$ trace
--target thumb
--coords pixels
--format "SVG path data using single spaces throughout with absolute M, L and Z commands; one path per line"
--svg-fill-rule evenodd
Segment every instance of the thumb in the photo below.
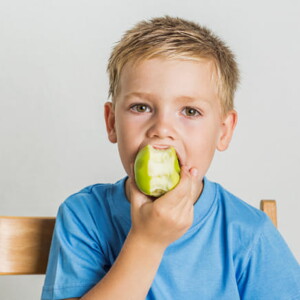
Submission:
M 194 202 L 192 203 L 195 203 L 201 194 L 203 188 L 203 184 L 202 180 L 199 175 L 199 171 L 195 168 L 194 167 L 190 169 L 189 172 L 191 176 L 191 188 L 190 190 L 192 199 L 194 199 Z

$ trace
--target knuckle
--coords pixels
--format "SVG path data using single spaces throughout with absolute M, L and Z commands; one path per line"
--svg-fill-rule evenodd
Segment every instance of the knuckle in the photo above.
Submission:
M 169 223 L 173 226 L 175 227 L 176 226 L 177 228 L 178 224 L 178 220 L 179 220 L 177 216 L 173 214 L 170 214 L 168 218 Z
M 154 205 L 153 208 L 153 217 L 154 217 L 160 220 L 165 224 L 169 226 L 174 228 L 177 227 L 178 219 L 178 217 L 175 211 L 169 207 L 164 205 Z
M 191 222 L 186 218 L 183 218 L 177 222 L 177 227 L 178 225 L 179 230 L 186 230 L 191 226 Z
M 166 212 L 166 208 L 165 210 L 164 206 L 156 204 L 155 202 L 153 205 L 153 208 L 152 213 L 155 218 L 165 218 Z

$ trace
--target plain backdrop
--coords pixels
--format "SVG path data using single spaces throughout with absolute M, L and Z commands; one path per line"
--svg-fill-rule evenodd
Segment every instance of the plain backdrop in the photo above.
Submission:
M 107 101 L 108 81 L 106 71 L 107 62 L 111 49 L 125 31 L 140 20 L 162 15 L 179 16 L 206 25 L 227 42 L 235 53 L 240 67 L 242 80 L 236 96 L 236 108 L 239 114 L 239 123 L 230 147 L 225 153 L 217 153 L 207 177 L 216 181 L 253 206 L 258 207 L 261 199 L 277 199 L 279 229 L 296 257 L 300 261 L 300 195 L 299 191 L 300 131 L 300 75 L 300 1 L 291 1 L 187 0 L 183 1 L 165 0 L 84 1 L 76 0 L 44 1 L 29 0 L 0 0 L 0 214 L 23 216 L 55 216 L 59 205 L 71 194 L 88 185 L 100 182 L 115 182 L 125 175 L 115 146 L 107 141 L 103 117 L 103 103 Z M 0 298 L 5 300 L 20 299 L 26 300 L 39 299 L 44 276 L 1 276 L 0 281 Z

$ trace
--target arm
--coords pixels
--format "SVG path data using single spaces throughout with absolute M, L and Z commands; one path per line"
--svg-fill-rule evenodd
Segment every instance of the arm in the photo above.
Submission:
M 199 180 L 197 176 L 192 174 L 192 170 L 182 167 L 181 176 L 181 180 L 177 187 L 163 196 L 153 201 L 138 191 L 133 181 L 129 178 L 129 186 L 131 207 L 132 223 L 132 227 L 126 239 L 122 249 L 114 264 L 109 271 L 97 285 L 81 298 L 82 300 L 121 299 L 145 299 L 149 290 L 161 261 L 164 252 L 168 245 L 183 235 L 189 228 L 193 221 L 193 205 L 199 194 Z

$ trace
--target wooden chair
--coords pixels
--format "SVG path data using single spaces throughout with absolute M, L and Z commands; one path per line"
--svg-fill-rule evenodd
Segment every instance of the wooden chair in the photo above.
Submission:
M 260 209 L 266 213 L 272 221 L 275 227 L 277 228 L 277 210 L 276 201 L 274 200 L 261 200 L 260 205 Z
M 48 260 L 48 256 L 55 222 L 55 218 L 39 217 L 0 217 L 0 275 L 14 275 L 37 274 L 45 274 Z M 276 205 L 276 200 L 262 200 L 260 204 L 261 209 L 271 218 L 275 226 L 277 226 Z
M 0 216 L 0 275 L 39 274 L 45 274 L 46 270 L 51 241 L 55 222 L 55 218 L 41 217 L 8 217 Z

